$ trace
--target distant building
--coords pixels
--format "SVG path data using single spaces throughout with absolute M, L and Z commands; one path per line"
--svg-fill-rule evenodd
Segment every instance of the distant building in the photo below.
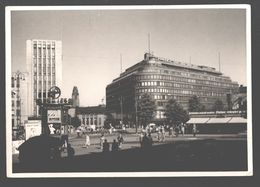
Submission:
M 176 99 L 185 109 L 188 109 L 188 100 L 194 95 L 198 96 L 201 102 L 205 107 L 206 109 L 212 109 L 216 100 L 221 100 L 227 108 L 227 93 L 238 93 L 238 83 L 232 81 L 229 77 L 225 76 L 214 68 L 211 67 L 194 65 L 158 57 L 148 53 L 146 53 L 142 61 L 130 67 L 117 78 L 113 80 L 113 82 L 106 87 L 106 103 L 108 112 L 112 114 L 116 119 L 120 119 L 122 111 L 124 119 L 129 119 L 135 122 L 136 104 L 143 94 L 146 93 L 150 95 L 155 101 L 156 105 L 156 112 L 155 119 L 159 120 L 163 118 L 166 104 L 170 98 Z
M 79 107 L 80 103 L 79 105 L 79 94 L 78 89 L 75 85 L 73 88 L 72 95 L 72 107 Z
M 106 108 L 104 105 L 100 105 L 98 106 L 82 107 L 78 107 L 76 111 L 78 117 L 81 121 L 82 125 L 87 126 L 85 127 L 92 126 L 96 126 L 94 127 L 99 128 L 104 127 L 104 125 L 106 118 Z
M 35 40 L 26 40 L 26 54 L 27 70 L 29 74 L 28 78 L 29 84 L 29 91 L 28 102 L 29 114 L 32 116 L 39 116 L 40 114 L 39 108 L 36 104 L 36 100 L 39 99 L 43 101 L 48 98 L 48 91 L 52 86 L 56 86 L 61 87 L 62 79 L 62 45 L 61 41 L 51 40 L 39 40 L 33 39 Z
M 21 72 L 17 71 L 12 73 L 11 81 L 11 85 L 12 105 L 12 125 L 13 129 L 17 129 L 19 125 L 23 126 L 25 121 L 28 120 L 29 113 L 28 106 L 28 73 L 24 72 Z

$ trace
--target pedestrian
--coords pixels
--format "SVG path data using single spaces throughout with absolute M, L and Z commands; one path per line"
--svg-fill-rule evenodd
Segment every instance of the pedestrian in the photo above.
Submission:
M 105 152 L 106 153 L 110 151 L 110 146 L 108 142 L 107 143 L 107 139 L 105 139 L 103 145 L 103 152 Z
M 139 137 L 139 141 L 142 148 L 142 143 L 144 135 L 143 132 L 141 132 Z
M 173 129 L 172 125 L 169 129 L 169 136 L 172 137 L 173 135 Z
M 86 132 L 86 139 L 85 143 L 84 148 L 88 148 L 90 145 L 90 138 L 88 134 Z
M 195 138 L 197 131 L 196 124 L 193 124 L 192 133 L 193 131 L 193 135 Z
M 157 133 L 158 142 L 161 142 L 161 127 L 159 127 Z
M 103 145 L 105 138 L 103 133 L 102 132 L 100 139 L 100 149 L 103 149 Z
M 61 139 L 62 148 L 61 148 L 64 153 L 66 148 L 67 150 L 68 145 L 68 135 L 63 135 L 62 134 Z
M 124 141 L 122 134 L 118 134 L 120 135 L 117 137 L 119 149 L 120 147 L 120 150 Z
M 71 144 L 68 144 L 67 151 L 67 155 L 69 159 L 72 159 L 74 157 L 75 153 L 75 151 L 73 147 L 71 147 Z
M 183 123 L 181 126 L 181 131 L 183 137 L 185 133 L 185 125 Z
M 179 127 L 178 124 L 175 128 L 175 134 L 177 138 L 179 134 Z
M 151 134 L 152 133 L 148 134 L 148 146 L 151 147 L 152 147 L 153 141 Z
M 118 141 L 117 143 L 115 139 L 114 138 L 112 145 L 112 152 L 115 152 L 119 150 Z
M 162 142 L 164 142 L 165 138 L 165 130 L 163 126 L 162 126 L 161 130 Z
M 78 139 L 80 136 L 81 131 L 79 127 L 78 127 L 76 131 Z

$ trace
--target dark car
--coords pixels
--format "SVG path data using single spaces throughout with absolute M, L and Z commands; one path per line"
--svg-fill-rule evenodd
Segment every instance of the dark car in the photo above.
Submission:
M 23 143 L 23 144 L 18 147 L 19 153 L 19 162 L 26 165 L 31 166 L 37 166 L 47 164 L 50 160 L 56 158 L 58 153 L 59 154 L 57 150 L 60 150 L 61 145 L 61 141 L 60 139 L 56 137 L 52 137 L 45 135 L 39 135 L 41 136 L 36 136 L 29 139 Z

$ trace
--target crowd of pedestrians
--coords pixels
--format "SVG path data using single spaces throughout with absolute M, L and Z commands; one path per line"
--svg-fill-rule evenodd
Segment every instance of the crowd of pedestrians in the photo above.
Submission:
M 155 129 L 150 128 L 149 126 L 145 128 L 142 128 L 141 132 L 139 135 L 140 148 L 147 148 L 152 147 L 154 141 L 152 137 L 152 133 L 155 133 L 156 135 L 157 142 L 165 142 L 166 135 L 166 131 L 168 131 L 169 138 L 174 136 L 178 137 L 180 133 L 183 137 L 185 133 L 186 126 L 185 124 L 181 124 L 175 127 L 171 126 L 154 126 Z M 101 133 L 99 140 L 99 146 L 102 151 L 102 152 L 106 153 L 111 152 L 116 152 L 123 148 L 124 140 L 123 136 L 120 132 L 116 138 L 114 138 L 112 142 L 109 142 L 104 133 Z M 61 137 L 61 147 L 60 149 L 56 149 L 53 151 L 55 155 L 59 155 L 54 157 L 56 158 L 60 158 L 60 154 L 62 154 L 58 152 L 67 152 L 67 158 L 72 159 L 75 154 L 75 151 L 73 147 L 68 142 L 68 136 L 67 135 Z M 87 132 L 86 134 L 85 132 L 85 141 L 82 147 L 87 149 L 91 146 L 91 142 L 90 137 Z M 198 132 L 195 124 L 191 128 L 193 136 L 196 136 L 197 132 Z M 79 134 L 76 130 L 77 138 Z M 110 134 L 112 132 L 109 132 L 109 136 Z

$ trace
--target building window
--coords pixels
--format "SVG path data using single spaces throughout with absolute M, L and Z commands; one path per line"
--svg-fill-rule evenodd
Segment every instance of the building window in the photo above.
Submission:
M 16 110 L 16 115 L 19 116 L 21 115 L 20 110 Z
M 14 88 L 14 77 L 12 77 L 11 83 L 11 87 Z

